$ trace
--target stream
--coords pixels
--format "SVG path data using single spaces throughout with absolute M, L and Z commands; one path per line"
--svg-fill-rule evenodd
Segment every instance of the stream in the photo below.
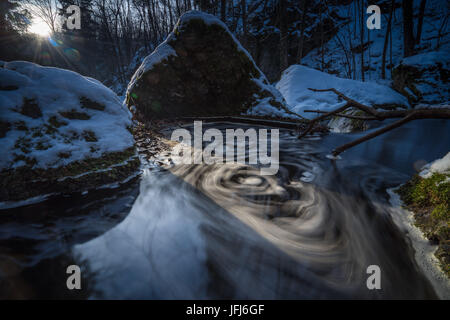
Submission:
M 326 157 L 333 148 L 367 133 L 337 134 L 317 134 L 298 140 L 295 132 L 280 129 L 280 162 L 277 176 L 262 176 L 257 168 L 242 164 L 145 165 L 141 177 L 121 187 L 65 197 L 56 197 L 38 204 L 0 211 L 0 298 L 208 299 L 435 299 L 439 297 L 435 288 L 416 261 L 413 245 L 404 232 L 394 223 L 387 190 L 407 181 L 422 165 L 445 155 L 450 149 L 448 137 L 450 126 L 443 120 L 419 120 L 408 124 L 347 151 L 337 161 Z M 66 267 L 72 264 L 80 265 L 82 270 L 82 290 L 67 290 L 66 285 Z M 369 290 L 366 285 L 369 265 L 378 265 L 381 271 L 381 290 Z M 250 128 L 245 124 L 207 123 L 203 128 Z

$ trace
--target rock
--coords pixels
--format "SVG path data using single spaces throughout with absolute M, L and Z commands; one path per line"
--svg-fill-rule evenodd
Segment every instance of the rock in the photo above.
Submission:
M 48 194 L 78 192 L 108 184 L 122 181 L 135 174 L 139 164 L 134 145 L 134 139 L 130 131 L 131 125 L 131 115 L 115 94 L 96 80 L 84 77 L 72 71 L 40 66 L 29 62 L 15 61 L 0 64 L 0 143 L 2 147 L 2 155 L 0 159 L 0 202 L 21 200 Z
M 420 54 L 403 59 L 401 63 L 393 69 L 393 85 L 396 90 L 407 96 L 410 103 L 420 103 L 433 104 L 448 103 L 450 96 L 449 84 L 450 66 L 448 58 L 449 52 L 444 50 L 443 51 L 429 52 Z
M 168 37 L 153 53 L 146 57 L 134 75 L 128 87 L 127 94 L 127 104 L 133 111 L 135 106 L 137 113 L 148 119 L 193 116 L 239 115 L 247 112 L 281 113 L 285 103 L 280 93 L 268 83 L 267 79 L 258 68 L 251 57 L 220 20 L 211 15 L 196 11 L 191 11 L 182 15 L 173 31 Z

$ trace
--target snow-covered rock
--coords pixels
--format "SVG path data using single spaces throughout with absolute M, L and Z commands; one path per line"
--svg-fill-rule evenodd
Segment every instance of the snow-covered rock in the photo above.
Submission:
M 311 119 L 317 116 L 317 113 L 304 112 L 310 110 L 331 111 L 347 103 L 332 92 L 315 92 L 308 89 L 327 89 L 334 88 L 350 98 L 363 104 L 377 108 L 388 109 L 400 107 L 405 108 L 409 107 L 408 100 L 403 96 L 387 86 L 382 85 L 375 83 L 340 78 L 302 65 L 291 65 L 282 75 L 280 81 L 276 84 L 276 88 L 281 92 L 288 104 L 288 108 L 292 111 L 305 117 Z M 364 124 L 359 121 L 352 121 L 348 119 L 338 119 L 331 120 L 330 124 L 330 128 L 335 131 L 346 132 L 357 130 L 364 129 Z M 349 110 L 353 114 L 357 114 L 361 111 Z
M 448 104 L 450 100 L 450 88 L 449 84 L 450 70 L 450 63 L 449 59 L 450 51 L 450 45 L 441 50 L 423 53 L 408 57 L 402 60 L 400 64 L 394 68 L 393 75 L 394 87 L 400 92 L 404 93 L 412 102 L 416 102 L 432 104 Z
M 0 142 L 2 149 L 0 160 L 0 201 L 22 199 L 56 191 L 68 192 L 97 186 L 125 178 L 139 164 L 134 157 L 134 139 L 129 130 L 131 123 L 131 115 L 115 94 L 95 79 L 84 77 L 72 71 L 49 67 L 43 67 L 29 62 L 15 61 L 0 64 Z
M 228 29 L 224 23 L 214 16 L 197 11 L 189 11 L 181 16 L 172 33 L 148 56 L 144 60 L 134 75 L 128 87 L 127 94 L 127 106 L 135 106 L 138 113 L 146 118 L 154 118 L 188 116 L 236 115 L 249 112 L 255 114 L 283 115 L 284 100 L 279 92 L 269 84 L 266 78 L 258 68 L 249 54 L 241 45 Z
M 421 171 L 420 174 L 421 177 L 426 178 L 431 177 L 433 173 L 443 173 L 450 174 L 450 152 L 448 152 L 443 158 L 439 159 L 436 160 L 424 166 Z

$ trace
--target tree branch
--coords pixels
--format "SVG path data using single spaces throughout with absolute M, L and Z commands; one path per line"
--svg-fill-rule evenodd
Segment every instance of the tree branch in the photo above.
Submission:
M 352 119 L 365 120 L 377 120 L 381 121 L 386 119 L 401 118 L 401 119 L 373 132 L 351 142 L 343 145 L 333 150 L 332 153 L 335 156 L 350 148 L 400 126 L 410 121 L 418 119 L 450 119 L 450 107 L 446 106 L 445 107 L 433 108 L 433 106 L 419 108 L 417 109 L 410 109 L 383 111 L 379 111 L 373 108 L 360 103 L 346 96 L 334 88 L 326 89 L 315 89 L 309 88 L 309 90 L 316 92 L 333 92 L 347 102 L 344 106 L 338 108 L 332 111 L 328 112 L 320 110 L 305 110 L 305 112 L 313 112 L 323 114 L 310 121 L 308 126 L 305 131 L 298 136 L 299 139 L 303 137 L 310 132 L 314 125 L 316 123 L 330 116 L 335 116 Z M 341 113 L 351 107 L 356 108 L 370 115 L 371 116 L 362 116 L 348 115 Z
M 349 143 L 343 145 L 337 148 L 332 151 L 333 156 L 337 156 L 338 155 L 344 151 L 361 143 L 380 135 L 386 132 L 396 128 L 410 121 L 415 119 L 414 115 L 413 113 L 409 115 L 382 128 L 364 136 Z
M 369 117 L 350 115 L 340 113 L 336 113 L 335 116 L 352 119 L 363 120 L 378 120 L 378 118 L 374 117 Z M 319 113 L 323 114 L 327 113 L 326 111 L 318 110 L 305 110 L 302 112 L 313 113 Z
M 377 112 L 375 109 L 360 103 L 346 96 L 342 93 L 334 88 L 324 89 L 319 89 L 307 88 L 310 90 L 314 92 L 328 92 L 330 91 L 334 93 L 347 102 L 351 106 L 361 110 L 376 117 Z
M 315 118 L 310 121 L 308 126 L 305 131 L 298 136 L 299 139 L 303 137 L 311 131 L 316 123 L 330 116 L 344 111 L 350 107 L 352 106 L 348 104 L 348 103 L 343 106 L 333 111 L 329 112 L 326 113 L 321 116 Z

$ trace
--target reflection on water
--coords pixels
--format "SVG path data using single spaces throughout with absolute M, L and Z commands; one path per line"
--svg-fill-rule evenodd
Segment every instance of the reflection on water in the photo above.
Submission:
M 448 127 L 439 121 L 428 120 L 413 123 L 344 153 L 341 160 L 334 162 L 326 157 L 332 148 L 358 136 L 335 134 L 298 140 L 292 132 L 280 132 L 280 170 L 276 176 L 261 176 L 258 169 L 239 164 L 177 165 L 166 168 L 150 168 L 144 171 L 136 200 L 136 187 L 131 187 L 111 200 L 97 200 L 96 209 L 83 213 L 83 206 L 71 206 L 71 201 L 50 207 L 60 213 L 60 219 L 48 219 L 48 225 L 35 225 L 31 222 L 13 220 L 3 223 L 0 246 L 1 256 L 20 262 L 20 268 L 34 270 L 28 259 L 42 261 L 47 255 L 72 261 L 83 266 L 84 278 L 89 290 L 85 295 L 96 298 L 436 298 L 435 292 L 415 263 L 413 249 L 391 220 L 386 189 L 405 181 L 413 171 L 414 162 L 432 160 L 446 154 L 449 144 L 441 139 L 432 145 L 433 137 L 443 137 Z M 380 266 L 382 273 L 382 290 L 368 290 L 366 286 L 366 267 L 376 264 Z M 15 284 L 19 283 L 8 273 L 3 281 Z M 210 124 L 209 127 L 230 128 L 231 124 Z M 30 248 L 21 245 L 11 246 L 15 241 L 30 243 Z M 28 278 L 21 281 L 27 285 Z M 132 204 L 131 210 L 124 209 Z

